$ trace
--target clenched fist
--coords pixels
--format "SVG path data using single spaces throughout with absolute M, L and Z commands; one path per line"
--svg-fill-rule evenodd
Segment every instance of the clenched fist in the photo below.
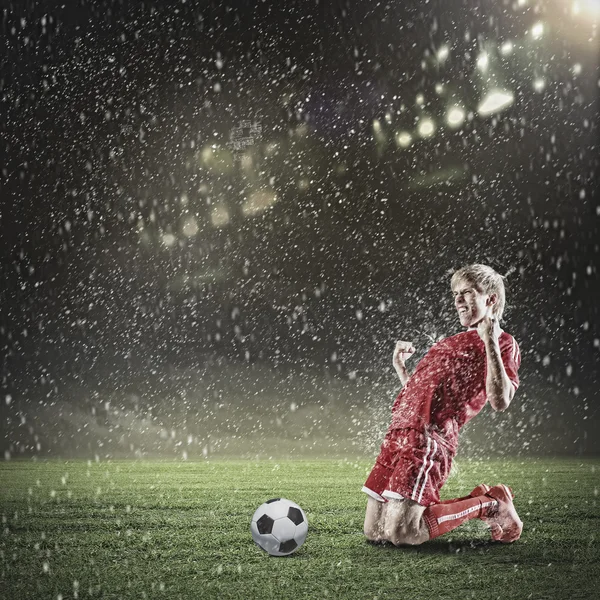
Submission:
M 404 341 L 397 341 L 396 344 L 393 355 L 393 364 L 396 370 L 405 366 L 405 361 L 413 355 L 415 351 L 414 345 L 410 342 Z
M 501 329 L 498 320 L 494 316 L 486 315 L 477 325 L 477 332 L 481 339 L 485 342 L 498 340 L 501 333 Z

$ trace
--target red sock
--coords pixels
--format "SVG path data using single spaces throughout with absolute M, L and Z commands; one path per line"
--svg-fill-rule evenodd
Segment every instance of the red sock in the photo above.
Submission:
M 427 508 L 423 514 L 426 523 L 429 530 L 431 540 L 446 533 L 454 529 L 466 521 L 475 518 L 479 518 L 486 515 L 489 509 L 497 505 L 497 501 L 487 496 L 480 496 L 476 497 L 469 497 L 452 501 L 446 501 L 446 503 L 432 505 Z

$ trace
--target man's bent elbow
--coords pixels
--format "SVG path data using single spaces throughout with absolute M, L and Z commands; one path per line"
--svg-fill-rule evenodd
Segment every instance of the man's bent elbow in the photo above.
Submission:
M 504 412 L 509 406 L 512 400 L 508 397 L 504 397 L 494 398 L 490 397 L 489 400 L 491 407 L 497 412 Z

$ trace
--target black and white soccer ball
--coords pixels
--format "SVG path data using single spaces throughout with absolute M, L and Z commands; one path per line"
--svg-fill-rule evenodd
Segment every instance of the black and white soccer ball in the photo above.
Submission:
M 254 513 L 251 523 L 251 529 L 253 540 L 261 549 L 274 556 L 284 556 L 293 553 L 304 543 L 308 530 L 308 523 L 305 513 L 295 502 L 282 498 L 276 498 L 263 503 Z

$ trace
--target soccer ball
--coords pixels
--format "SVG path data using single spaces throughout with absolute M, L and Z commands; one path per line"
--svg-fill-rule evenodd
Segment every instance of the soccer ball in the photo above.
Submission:
M 254 513 L 251 523 L 251 531 L 254 542 L 262 549 L 273 556 L 282 556 L 291 554 L 299 548 L 305 541 L 308 529 L 308 525 L 305 513 L 295 502 L 282 498 L 276 498 L 263 503 Z

